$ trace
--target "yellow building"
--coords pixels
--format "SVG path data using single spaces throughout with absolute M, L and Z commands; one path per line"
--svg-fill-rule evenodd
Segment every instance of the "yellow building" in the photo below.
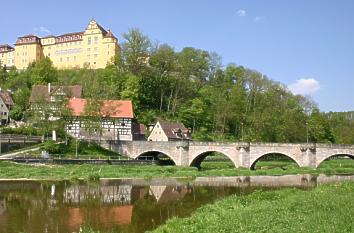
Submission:
M 23 69 L 27 68 L 28 64 L 34 61 L 38 61 L 48 56 L 52 61 L 54 66 L 60 69 L 71 68 L 81 68 L 86 67 L 95 69 L 96 68 L 104 68 L 120 50 L 117 39 L 110 30 L 107 31 L 94 20 L 91 20 L 85 31 L 65 34 L 57 36 L 48 36 L 41 38 L 34 35 L 20 36 L 16 42 L 14 51 L 12 50 L 14 63 L 10 63 L 16 66 L 17 69 Z M 6 57 L 10 56 L 8 52 L 4 52 Z M 6 59 L 7 63 L 9 60 L 7 57 Z
M 14 66 L 14 57 L 15 51 L 14 53 L 14 48 L 8 45 L 0 45 L 0 66 L 3 67 L 10 67 Z

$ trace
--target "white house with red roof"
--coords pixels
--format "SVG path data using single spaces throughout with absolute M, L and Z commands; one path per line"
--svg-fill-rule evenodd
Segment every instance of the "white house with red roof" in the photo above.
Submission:
M 132 128 L 134 116 L 133 111 L 133 106 L 131 100 L 102 100 L 95 103 L 99 108 L 94 110 L 89 111 L 88 107 L 90 104 L 88 100 L 80 98 L 71 98 L 67 104 L 71 111 L 71 115 L 66 122 L 66 132 L 73 136 L 73 137 L 90 139 L 100 137 L 100 139 L 111 140 L 120 140 L 129 141 L 133 140 L 133 135 Z M 95 126 L 97 126 L 93 133 L 88 131 L 92 131 L 91 124 L 96 122 Z

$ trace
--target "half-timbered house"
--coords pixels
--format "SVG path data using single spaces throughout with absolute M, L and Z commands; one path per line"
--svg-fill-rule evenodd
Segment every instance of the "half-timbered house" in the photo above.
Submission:
M 129 141 L 133 140 L 132 127 L 134 116 L 132 102 L 129 100 L 108 100 L 96 101 L 93 105 L 89 100 L 78 98 L 71 98 L 68 103 L 68 105 L 71 111 L 71 116 L 68 117 L 66 121 L 66 131 L 74 137 L 78 138 L 93 139 L 116 140 L 122 140 Z M 98 108 L 93 107 L 93 109 L 87 106 L 94 105 Z

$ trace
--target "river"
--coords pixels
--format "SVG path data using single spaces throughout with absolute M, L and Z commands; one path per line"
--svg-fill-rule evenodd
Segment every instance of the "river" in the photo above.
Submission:
M 113 232 L 143 232 L 151 230 L 164 223 L 170 218 L 188 216 L 200 206 L 230 195 L 246 195 L 258 190 L 280 189 L 286 187 L 294 187 L 308 190 L 322 184 L 332 183 L 347 180 L 354 181 L 354 175 L 319 176 L 305 175 L 288 175 L 284 176 L 199 177 L 193 180 L 184 180 L 171 178 L 146 180 L 142 179 L 104 179 L 96 183 L 61 181 L 63 182 L 35 181 L 0 181 L 0 233 L 17 233 L 21 232 L 32 233 L 59 233 L 78 232 L 81 226 L 89 226 L 96 230 Z

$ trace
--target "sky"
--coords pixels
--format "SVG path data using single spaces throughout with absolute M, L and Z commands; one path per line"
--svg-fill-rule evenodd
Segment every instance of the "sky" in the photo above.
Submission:
M 222 56 L 224 65 L 234 63 L 261 72 L 269 78 L 287 85 L 293 93 L 307 95 L 317 103 L 322 111 L 345 111 L 354 110 L 354 1 L 350 0 L 221 0 L 214 1 L 210 0 L 144 0 L 131 0 L 127 1 L 115 0 L 95 1 L 69 0 L 36 0 L 32 1 L 22 0 L 1 0 L 0 22 L 3 22 L 0 32 L 0 44 L 14 44 L 18 36 L 29 34 L 36 34 L 40 36 L 51 34 L 57 35 L 70 32 L 83 31 L 92 17 L 106 29 L 110 29 L 122 41 L 122 34 L 132 28 L 138 28 L 156 42 L 169 44 L 178 51 L 185 47 L 190 46 L 217 53 Z

